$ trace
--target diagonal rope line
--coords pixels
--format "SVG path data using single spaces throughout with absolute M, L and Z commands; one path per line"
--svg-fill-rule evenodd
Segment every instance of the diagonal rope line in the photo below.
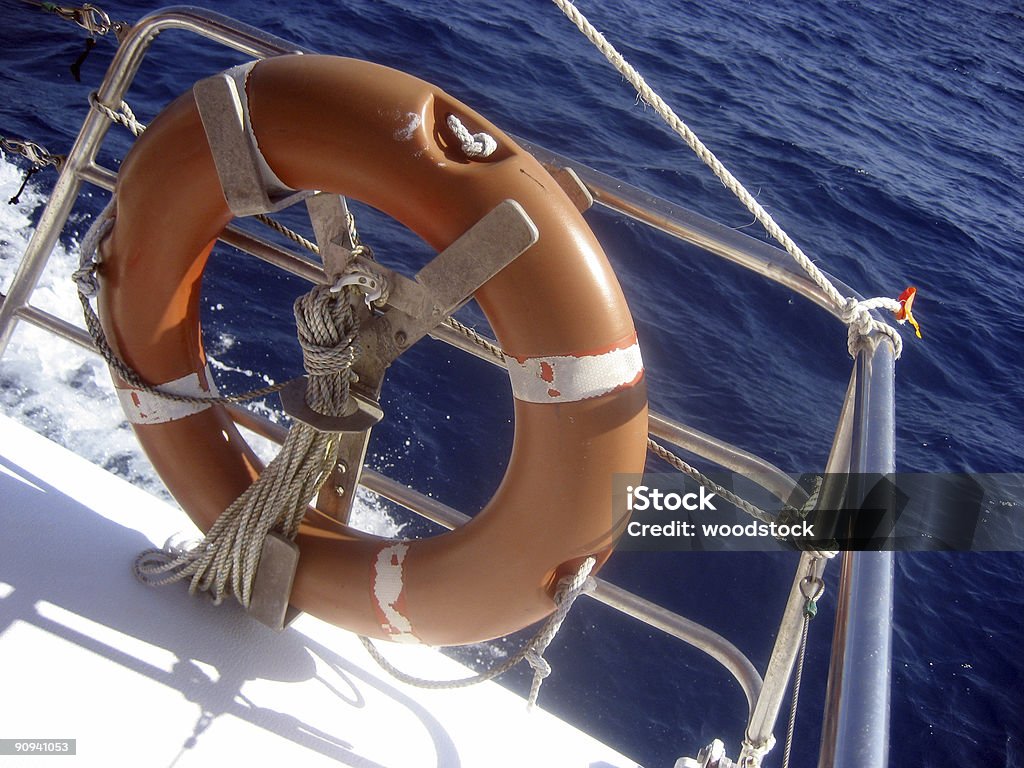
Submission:
M 651 88 L 640 74 L 569 0 L 552 0 L 556 5 L 634 88 L 642 100 L 648 104 L 711 170 L 726 188 L 733 193 L 769 234 L 783 247 L 840 313 L 843 320 L 850 328 L 849 349 L 854 357 L 861 338 L 873 331 L 883 334 L 891 339 L 895 349 L 895 357 L 899 359 L 902 349 L 902 339 L 893 327 L 870 316 L 870 309 L 883 308 L 896 312 L 902 308 L 898 301 L 882 297 L 862 302 L 843 296 L 832 283 L 754 197 L 661 97 Z

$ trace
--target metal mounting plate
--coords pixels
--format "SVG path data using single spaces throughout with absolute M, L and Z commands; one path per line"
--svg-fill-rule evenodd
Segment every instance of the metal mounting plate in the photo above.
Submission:
M 346 199 L 338 195 L 326 193 L 319 193 L 305 199 L 306 205 L 314 231 L 325 273 L 331 282 L 344 273 L 354 259 L 355 244 L 352 240 L 348 224 L 349 213 Z
M 363 381 L 379 379 L 389 364 L 471 298 L 480 287 L 535 243 L 539 237 L 538 230 L 521 206 L 513 200 L 505 200 L 420 270 L 412 281 L 391 271 L 387 274 L 391 287 L 388 312 L 370 321 L 362 330 L 364 353 L 354 368 Z
M 386 368 L 404 351 L 438 325 L 475 293 L 483 284 L 536 242 L 539 236 L 536 226 L 517 202 L 507 200 L 499 204 L 445 250 L 423 267 L 412 280 L 373 261 L 372 269 L 384 275 L 390 289 L 386 313 L 363 322 L 360 339 L 364 352 L 352 367 L 359 380 L 351 387 L 351 398 L 360 405 L 340 421 L 324 421 L 307 407 L 304 397 L 285 409 L 292 415 L 316 427 L 341 431 L 339 465 L 317 498 L 317 508 L 343 522 L 348 519 L 369 441 L 370 430 L 383 415 L 377 405 Z M 364 258 L 352 258 L 346 206 L 337 196 L 318 195 L 306 201 L 328 275 L 335 275 Z M 299 384 L 292 383 L 281 393 L 283 402 L 299 393 Z M 360 432 L 355 426 L 366 425 Z
M 253 585 L 248 614 L 276 631 L 286 627 L 300 612 L 288 604 L 299 559 L 299 548 L 294 542 L 276 532 L 270 532 L 264 540 L 260 559 Z
M 377 402 L 352 391 L 347 406 L 346 413 L 339 416 L 333 416 L 322 414 L 312 409 L 308 404 L 306 398 L 308 383 L 308 377 L 300 377 L 289 382 L 279 393 L 283 408 L 288 415 L 322 432 L 355 433 L 366 432 L 382 420 L 384 414 Z
M 310 193 L 302 191 L 290 192 L 269 189 L 258 150 L 250 134 L 247 111 L 243 95 L 239 93 L 237 81 L 227 73 L 222 73 L 196 82 L 193 88 L 193 94 L 204 128 L 224 195 L 230 209 L 236 217 L 277 211 L 296 202 Z

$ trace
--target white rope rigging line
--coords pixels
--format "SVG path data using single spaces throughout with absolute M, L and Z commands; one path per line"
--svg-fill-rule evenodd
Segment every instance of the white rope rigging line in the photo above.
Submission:
M 883 308 L 895 312 L 900 310 L 901 304 L 893 299 L 881 297 L 859 302 L 853 298 L 844 297 L 821 271 L 744 186 L 729 171 L 661 97 L 647 84 L 645 80 L 569 0 L 552 0 L 561 10 L 634 88 L 642 100 L 651 107 L 712 171 L 728 190 L 732 192 L 763 227 L 787 252 L 821 290 L 836 309 L 840 312 L 841 318 L 850 328 L 848 347 L 851 355 L 855 357 L 862 338 L 873 332 L 883 334 L 893 341 L 895 358 L 901 357 L 902 339 L 894 327 L 871 317 L 870 310 Z
M 521 649 L 496 667 L 466 678 L 444 681 L 424 679 L 406 673 L 396 667 L 384 657 L 369 638 L 360 637 L 361 642 L 374 660 L 386 671 L 401 682 L 417 687 L 434 690 L 463 688 L 491 680 L 505 673 L 525 659 L 535 671 L 527 703 L 529 710 L 535 706 L 543 680 L 551 674 L 551 667 L 543 655 L 562 625 L 576 599 L 582 594 L 593 590 L 596 585 L 590 575 L 596 563 L 595 557 L 588 557 L 581 564 L 575 573 L 560 579 L 554 596 L 555 610 L 547 619 L 535 636 Z

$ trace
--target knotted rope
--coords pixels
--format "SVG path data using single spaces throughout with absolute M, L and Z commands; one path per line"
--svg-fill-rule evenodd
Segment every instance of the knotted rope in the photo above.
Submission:
M 294 540 L 307 506 L 338 463 L 339 441 L 337 433 L 322 432 L 298 421 L 291 429 L 280 452 L 251 486 L 222 513 L 201 542 L 186 551 L 176 548 L 147 550 L 138 556 L 133 567 L 139 580 L 154 586 L 191 578 L 190 591 L 208 591 L 218 603 L 229 590 L 248 608 L 264 540 L 272 530 Z M 359 323 L 355 308 L 362 299 L 362 291 L 353 285 L 334 292 L 329 285 L 318 285 L 294 303 L 295 324 L 308 376 L 306 402 L 315 411 L 330 416 L 342 416 L 354 375 L 351 369 L 361 352 L 358 340 Z M 97 293 L 98 245 L 113 225 L 112 213 L 116 204 L 113 199 L 90 229 L 83 241 L 80 268 L 74 273 L 88 329 L 99 351 L 118 376 L 134 387 L 168 398 L 200 403 L 233 402 L 269 393 L 281 387 L 275 386 L 240 395 L 182 396 L 150 385 L 120 359 L 110 345 L 89 299 Z
M 459 118 L 454 115 L 448 114 L 446 121 L 449 128 L 458 140 L 462 151 L 470 159 L 483 159 L 496 152 L 497 146 L 495 139 L 483 131 L 472 135 Z
M 557 607 L 526 651 L 525 658 L 533 669 L 534 674 L 528 701 L 528 708 L 532 708 L 536 703 L 542 683 L 551 674 L 551 667 L 543 655 L 549 645 L 561 627 L 577 597 L 585 592 L 592 591 L 596 585 L 588 578 L 596 562 L 591 556 L 583 562 L 574 575 L 560 580 L 554 599 Z
M 121 125 L 126 128 L 136 137 L 141 136 L 147 126 L 138 120 L 130 106 L 125 101 L 121 101 L 117 111 L 101 103 L 98 98 L 97 92 L 93 91 L 89 95 L 90 106 L 105 116 L 110 120 Z

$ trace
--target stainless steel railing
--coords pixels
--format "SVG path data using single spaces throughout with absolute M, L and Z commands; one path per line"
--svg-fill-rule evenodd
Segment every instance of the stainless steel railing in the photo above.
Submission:
M 893 561 L 891 552 L 846 552 L 843 558 L 819 766 L 883 767 L 887 761 Z M 818 288 L 778 249 L 544 149 L 527 146 L 543 163 L 574 170 L 599 204 L 767 277 L 834 313 Z M 97 164 L 97 153 L 111 124 L 94 109 L 87 116 L 6 296 L 0 296 L 0 361 L 18 321 L 26 321 L 90 350 L 93 342 L 82 329 L 31 305 L 31 296 L 79 194 L 83 181 L 112 191 L 117 174 Z M 740 684 L 749 705 L 747 738 L 755 744 L 768 739 L 774 727 L 779 703 L 789 679 L 798 638 L 784 623 L 764 678 L 733 644 L 706 628 L 600 579 L 593 598 L 704 651 L 724 666 Z M 863 347 L 856 360 L 829 461 L 829 472 L 888 474 L 894 471 L 894 398 L 893 349 L 887 340 Z M 98 102 L 116 111 L 150 46 L 162 31 L 183 29 L 256 58 L 305 50 L 215 12 L 189 7 L 171 7 L 146 16 L 125 35 L 97 95 Z M 797 487 L 789 476 L 762 458 L 659 414 L 651 413 L 650 434 L 755 481 L 780 499 L 790 500 Z M 368 469 L 362 478 L 366 488 L 445 526 L 454 527 L 467 519 L 461 513 Z M 310 281 L 322 280 L 321 266 L 237 227 L 229 227 L 222 239 L 235 247 Z M 282 427 L 235 406 L 231 410 L 238 424 L 280 441 Z M 436 337 L 470 353 L 496 362 L 463 337 L 442 327 Z M 792 613 L 800 591 L 794 588 L 785 615 Z M 847 296 L 858 294 L 832 279 Z M 796 581 L 807 563 L 801 556 Z

